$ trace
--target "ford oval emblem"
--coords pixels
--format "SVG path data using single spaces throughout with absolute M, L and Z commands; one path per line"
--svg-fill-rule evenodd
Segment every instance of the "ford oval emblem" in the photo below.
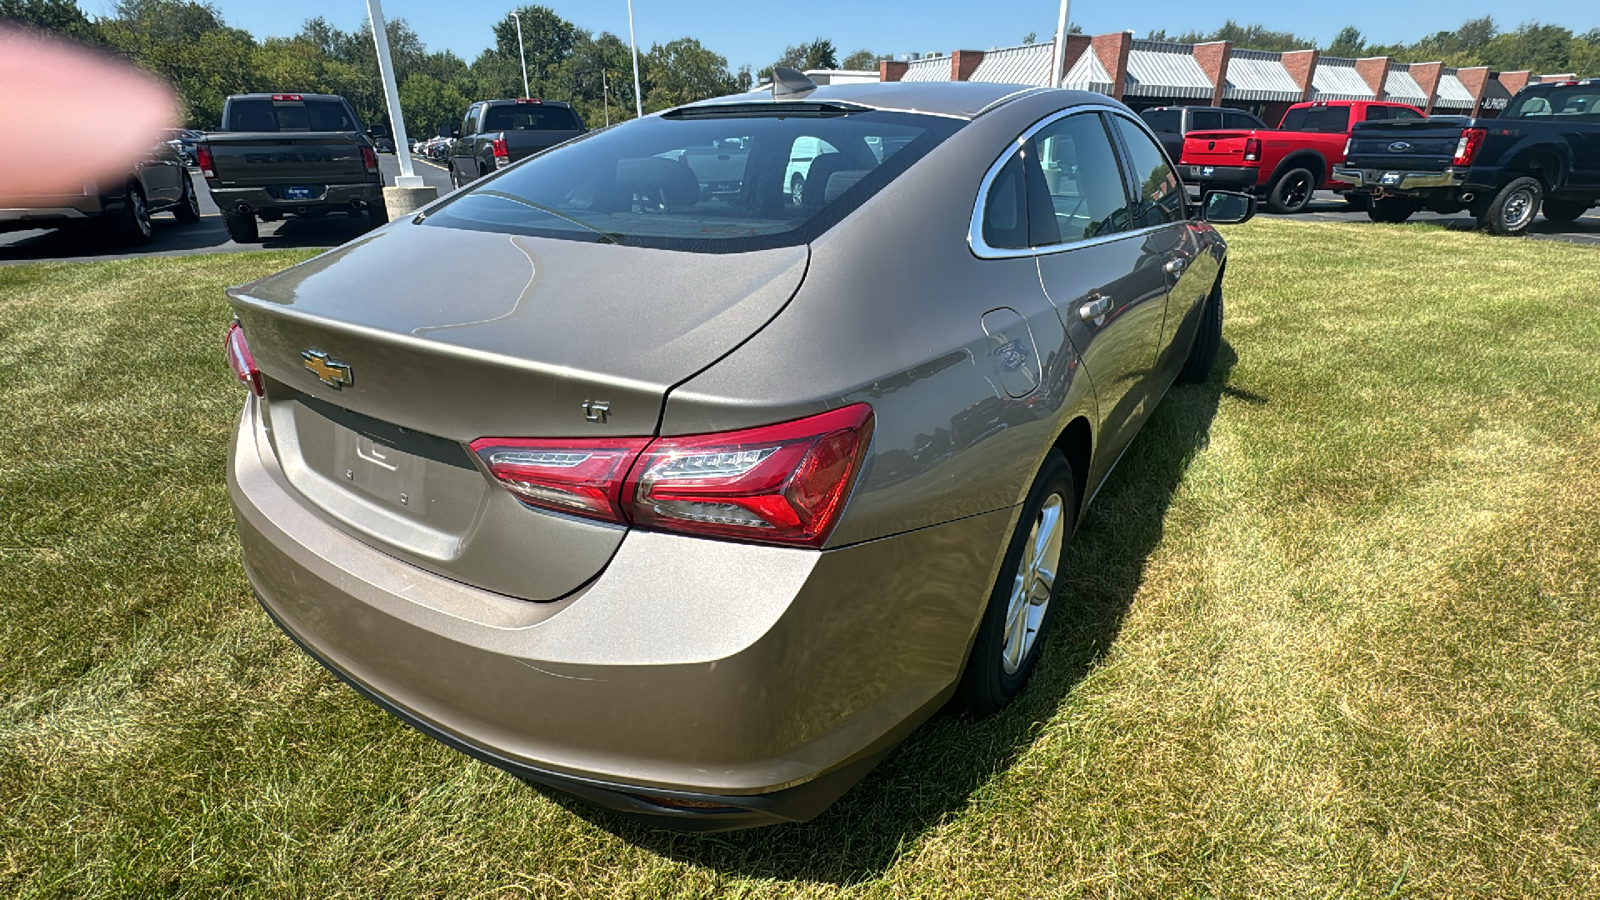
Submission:
M 1411 149 L 1412 145 L 1404 141 L 1396 141 L 1387 146 L 1390 152 L 1404 152 Z

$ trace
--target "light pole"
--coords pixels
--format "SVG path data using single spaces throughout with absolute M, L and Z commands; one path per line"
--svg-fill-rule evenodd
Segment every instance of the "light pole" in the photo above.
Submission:
M 519 11 L 513 10 L 510 14 L 516 21 L 519 46 L 519 56 L 521 59 L 521 63 L 524 86 L 524 99 L 531 96 L 529 85 L 526 62 Z
M 1064 79 L 1063 71 L 1065 48 L 1064 44 L 1067 33 L 1070 0 L 1062 0 L 1060 7 L 1053 54 L 1053 66 L 1049 87 L 1060 87 Z
M 401 173 L 395 180 L 395 185 L 383 189 L 385 208 L 390 216 L 403 216 L 437 198 L 437 189 L 424 185 L 424 180 L 413 172 L 407 135 L 380 0 L 366 0 L 373 29 L 376 53 L 390 117 L 397 160 Z
M 632 0 L 628 0 L 628 7 L 630 38 L 630 42 L 632 49 L 632 56 L 636 106 L 636 116 L 642 119 L 642 102 L 637 45 L 635 37 Z

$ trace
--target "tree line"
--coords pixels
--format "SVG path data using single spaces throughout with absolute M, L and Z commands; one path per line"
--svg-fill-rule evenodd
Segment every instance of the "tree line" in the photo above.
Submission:
M 217 128 L 226 95 L 270 90 L 339 94 L 349 99 L 365 122 L 388 118 L 369 21 L 347 32 L 320 16 L 305 21 L 296 35 L 258 39 L 246 31 L 228 26 L 215 6 L 194 0 L 119 0 L 109 16 L 89 16 L 72 0 L 0 0 L 0 19 L 103 48 L 167 79 L 179 94 L 186 126 Z M 509 15 L 491 28 L 487 46 L 470 63 L 450 51 L 431 51 L 403 18 L 387 21 L 386 29 L 408 132 L 419 137 L 457 123 L 467 106 L 475 100 L 524 96 L 516 23 Z M 588 31 L 540 5 L 519 6 L 530 95 L 572 102 L 590 125 L 632 118 L 635 110 L 631 52 L 627 43 L 612 33 Z M 1345 27 L 1322 52 L 1335 57 L 1392 56 L 1403 62 L 1441 61 L 1456 67 L 1486 65 L 1499 70 L 1531 69 L 1537 73 L 1600 74 L 1600 28 L 1579 35 L 1562 26 L 1529 23 L 1503 33 L 1488 16 L 1407 44 L 1371 44 L 1355 26 Z M 731 72 L 726 59 L 689 36 L 652 46 L 640 56 L 640 88 L 646 112 L 745 89 L 770 75 L 771 65 L 752 73 L 749 65 Z M 1196 43 L 1226 40 L 1241 48 L 1282 51 L 1314 48 L 1318 43 L 1290 33 L 1228 20 L 1212 33 L 1151 31 L 1149 39 Z M 821 36 L 789 46 L 773 64 L 802 69 L 872 69 L 889 56 L 862 49 L 841 57 L 833 41 Z
M 1502 71 L 1532 70 L 1535 74 L 1557 74 L 1600 75 L 1600 27 L 1580 34 L 1562 26 L 1528 22 L 1511 31 L 1501 31 L 1491 16 L 1467 20 L 1458 29 L 1435 32 L 1412 43 L 1383 44 L 1369 42 L 1355 25 L 1345 26 L 1326 47 L 1287 31 L 1275 31 L 1261 24 L 1242 25 L 1232 20 L 1212 32 L 1190 31 L 1169 36 L 1163 29 L 1149 32 L 1148 39 L 1190 43 L 1229 41 L 1237 48 L 1276 51 L 1320 49 L 1323 55 L 1352 58 L 1389 56 L 1402 63 L 1439 62 L 1458 68 L 1485 66 Z

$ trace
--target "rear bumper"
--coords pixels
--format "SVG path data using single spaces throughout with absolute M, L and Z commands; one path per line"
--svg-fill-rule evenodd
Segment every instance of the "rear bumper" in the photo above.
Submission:
M 1189 183 L 1199 185 L 1204 189 L 1214 188 L 1231 190 L 1254 189 L 1257 185 L 1261 169 L 1254 167 L 1220 166 L 1181 164 L 1185 179 Z
M 823 810 L 950 696 L 981 613 L 1016 510 L 1003 510 L 883 540 L 818 553 L 631 531 L 605 570 L 580 591 L 554 603 L 531 603 L 472 588 L 395 560 L 327 524 L 286 482 L 262 433 L 254 400 L 247 403 L 234 443 L 228 474 L 248 578 L 270 616 L 314 657 L 397 717 L 453 747 L 520 776 L 622 813 L 672 827 L 711 830 L 810 818 Z
M 270 187 L 210 188 L 212 199 L 221 210 L 235 210 L 242 204 L 253 212 L 262 210 L 292 212 L 303 209 L 324 209 L 351 208 L 364 204 L 374 204 L 382 200 L 382 185 L 378 183 L 321 185 L 323 192 L 310 198 L 290 200 L 278 195 Z
M 1333 172 L 1336 179 L 1349 183 L 1353 189 L 1400 191 L 1462 187 L 1466 182 L 1466 172 L 1453 169 L 1446 169 L 1442 171 L 1424 172 L 1335 166 Z

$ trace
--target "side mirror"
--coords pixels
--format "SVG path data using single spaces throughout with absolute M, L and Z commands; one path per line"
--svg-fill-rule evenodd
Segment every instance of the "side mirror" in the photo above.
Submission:
M 461 136 L 461 132 L 459 128 L 451 128 L 449 132 L 449 136 L 453 139 L 459 139 Z
M 1239 224 L 1247 221 L 1255 215 L 1258 202 L 1253 194 L 1224 191 L 1209 191 L 1204 195 L 1202 202 L 1201 219 L 1212 224 Z

